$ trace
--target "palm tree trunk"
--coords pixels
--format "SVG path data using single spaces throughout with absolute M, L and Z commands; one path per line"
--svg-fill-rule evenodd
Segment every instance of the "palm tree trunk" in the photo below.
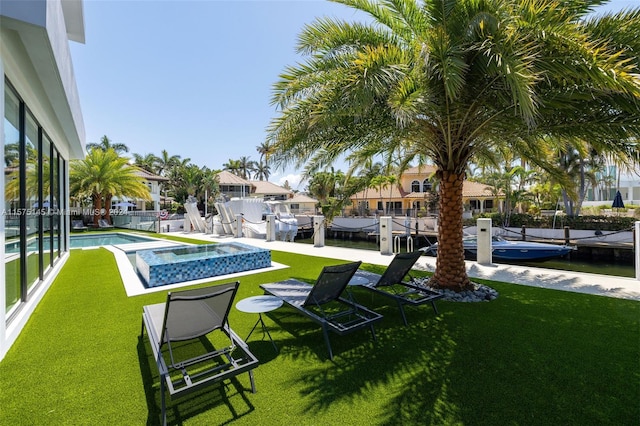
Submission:
M 102 198 L 101 194 L 94 193 L 93 195 L 92 193 L 93 205 L 93 223 L 95 227 L 98 227 L 98 223 L 101 216 L 102 202 Z
M 110 214 L 111 206 L 112 194 L 107 194 L 105 197 L 105 206 L 104 204 L 105 210 L 105 219 L 110 225 L 111 223 L 111 219 Z
M 460 174 L 444 171 L 440 184 L 440 192 L 438 230 L 438 249 L 435 272 L 429 283 L 435 287 L 449 289 L 458 292 L 473 288 L 467 274 L 464 259 L 464 251 L 462 242 L 463 226 L 463 209 L 462 194 L 464 178 L 464 173 Z

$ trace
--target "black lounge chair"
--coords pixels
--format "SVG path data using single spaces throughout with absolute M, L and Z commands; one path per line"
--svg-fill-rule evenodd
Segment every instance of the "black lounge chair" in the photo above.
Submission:
M 111 229 L 115 227 L 109 223 L 106 219 L 99 219 L 98 221 L 98 225 L 100 229 Z
M 146 329 L 159 373 L 163 424 L 166 424 L 165 386 L 168 390 L 171 398 L 182 396 L 191 392 L 233 377 L 248 371 L 252 390 L 255 394 L 255 386 L 252 369 L 258 366 L 258 360 L 249 350 L 247 344 L 228 326 L 228 315 L 239 284 L 237 281 L 203 288 L 168 293 L 166 303 L 143 306 L 141 340 Z M 203 348 L 194 348 L 198 342 L 202 343 Z M 221 348 L 214 348 L 215 343 Z
M 362 287 L 387 297 L 394 299 L 398 304 L 404 324 L 407 325 L 407 321 L 404 310 L 403 305 L 411 305 L 415 306 L 427 303 L 431 303 L 436 316 L 438 313 L 435 301 L 443 297 L 440 293 L 435 292 L 429 288 L 412 283 L 403 281 L 422 253 L 421 250 L 407 253 L 400 253 L 396 255 L 390 264 L 382 275 L 373 273 L 368 271 L 358 270 L 355 274 L 354 280 L 361 279 L 367 282 L 360 285 Z
M 288 305 L 294 308 L 299 312 L 321 325 L 329 354 L 329 358 L 333 360 L 333 353 L 328 335 L 328 331 L 343 335 L 368 327 L 374 340 L 376 339 L 374 323 L 382 319 L 382 315 L 375 312 L 350 300 L 340 297 L 361 262 L 351 263 L 324 267 L 314 285 L 310 285 L 301 281 L 293 279 L 274 283 L 262 284 L 261 288 L 267 293 L 280 298 Z
M 88 230 L 88 227 L 84 225 L 83 221 L 81 220 L 72 220 L 72 231 L 84 231 Z

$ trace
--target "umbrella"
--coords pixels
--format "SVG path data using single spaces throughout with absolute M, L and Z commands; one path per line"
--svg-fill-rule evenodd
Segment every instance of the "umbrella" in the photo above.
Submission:
M 624 205 L 620 191 L 617 191 L 616 195 L 613 201 L 612 208 L 622 208 L 626 207 Z

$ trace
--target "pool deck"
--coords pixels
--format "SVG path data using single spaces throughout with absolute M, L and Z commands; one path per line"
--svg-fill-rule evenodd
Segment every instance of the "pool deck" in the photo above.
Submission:
M 640 281 L 633 278 L 617 277 L 605 275 L 555 270 L 535 267 L 500 264 L 481 265 L 474 261 L 466 261 L 468 275 L 472 278 L 477 278 L 557 290 L 567 291 L 640 301 Z M 349 261 L 362 261 L 366 263 L 386 266 L 392 261 L 393 255 L 383 255 L 376 251 L 327 246 L 321 247 L 315 247 L 310 244 L 304 244 L 247 238 L 218 238 L 209 234 L 180 232 L 169 233 L 173 235 L 214 242 L 220 242 L 233 240 L 258 247 L 267 248 L 274 250 Z M 435 271 L 436 257 L 423 256 L 418 260 L 416 269 L 428 271 Z

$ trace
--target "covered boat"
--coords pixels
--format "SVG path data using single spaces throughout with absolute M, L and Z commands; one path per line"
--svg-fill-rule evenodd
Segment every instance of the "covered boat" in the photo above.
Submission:
M 524 241 L 512 241 L 496 235 L 492 237 L 492 257 L 494 260 L 511 261 L 542 261 L 563 256 L 576 249 L 572 246 Z M 468 235 L 463 238 L 463 244 L 466 256 L 474 259 L 477 255 L 477 235 Z M 420 249 L 429 255 L 437 255 L 437 242 L 429 247 L 425 247 Z

